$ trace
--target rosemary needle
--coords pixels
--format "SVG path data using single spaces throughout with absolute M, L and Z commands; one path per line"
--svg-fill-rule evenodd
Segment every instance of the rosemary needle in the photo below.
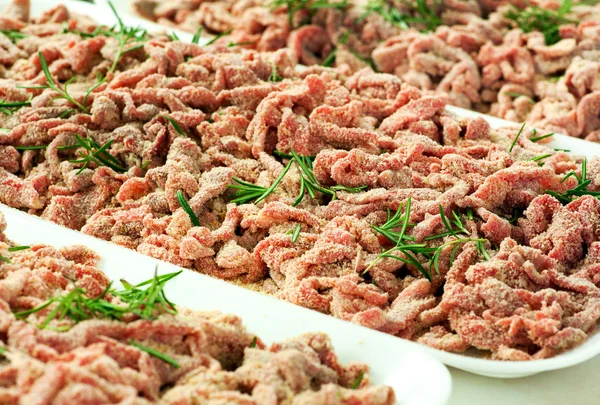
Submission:
M 159 351 L 142 345 L 132 340 L 129 340 L 128 343 L 142 351 L 143 351 L 171 365 L 176 368 L 179 368 L 180 366 L 178 362 L 165 354 Z
M 16 246 L 12 247 L 9 247 L 8 250 L 10 252 L 14 252 L 24 250 L 30 249 L 30 246 Z
M 194 226 L 200 226 L 200 223 L 198 218 L 194 212 L 191 208 L 183 195 L 182 191 L 178 189 L 177 193 L 177 197 L 179 202 L 181 206 L 188 215 L 190 219 Z
M 291 239 L 292 243 L 295 243 L 297 240 L 300 234 L 301 229 L 301 225 L 299 224 L 298 223 L 294 229 Z
M 509 152 L 512 152 L 514 147 L 516 144 L 525 126 L 525 123 L 523 123 L 518 132 L 516 136 L 512 142 L 510 147 Z
M 357 389 L 360 385 L 364 377 L 364 371 L 360 371 L 359 375 L 358 376 L 354 381 L 351 386 L 352 389 Z
M 539 141 L 546 138 L 553 136 L 556 133 L 552 132 L 547 134 L 539 136 L 536 137 L 536 136 L 530 138 L 530 141 L 535 142 Z
M 186 133 L 179 124 L 179 123 L 172 118 L 168 116 L 164 115 L 159 115 L 159 117 L 166 119 L 180 135 L 187 137 L 189 136 Z

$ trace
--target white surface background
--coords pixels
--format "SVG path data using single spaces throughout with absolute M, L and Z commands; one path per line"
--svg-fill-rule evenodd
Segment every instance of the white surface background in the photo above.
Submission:
M 586 362 L 566 369 L 547 372 L 528 377 L 515 379 L 501 379 L 484 377 L 453 368 L 449 368 L 453 379 L 453 391 L 449 405 L 478 404 L 493 405 L 595 405 L 600 404 L 600 355 Z

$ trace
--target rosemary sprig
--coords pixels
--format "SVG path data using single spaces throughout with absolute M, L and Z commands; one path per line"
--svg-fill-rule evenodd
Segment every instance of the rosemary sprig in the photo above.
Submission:
M 129 47 L 127 46 L 133 43 L 147 40 L 147 31 L 139 27 L 127 27 L 123 22 L 112 3 L 113 2 L 109 0 L 108 3 L 118 22 L 119 29 L 118 33 L 111 30 L 113 36 L 118 42 L 118 49 L 113 63 L 108 71 L 109 73 L 113 73 L 116 69 L 121 58 L 124 54 L 130 52 L 143 48 L 144 44 L 140 44 Z
M 132 340 L 129 340 L 128 343 L 133 346 L 169 364 L 175 368 L 179 368 L 180 366 L 178 362 L 165 354 L 161 352 L 151 348 L 142 345 Z
M 365 7 L 365 11 L 359 20 L 366 18 L 369 14 L 376 13 L 380 15 L 383 19 L 391 24 L 404 30 L 409 28 L 408 22 L 406 20 L 407 16 L 401 13 L 397 8 L 392 6 L 388 4 L 386 0 L 369 0 Z
M 86 291 L 75 285 L 73 289 L 65 295 L 50 298 L 48 301 L 34 308 L 14 313 L 15 317 L 19 318 L 23 318 L 56 304 L 43 321 L 38 327 L 42 329 L 47 328 L 51 321 L 55 319 L 60 321 L 68 317 L 77 323 L 86 320 L 94 318 L 100 318 L 121 319 L 123 315 L 129 311 L 127 307 L 116 305 L 104 299 L 110 288 L 110 285 L 99 295 L 95 298 L 90 298 L 86 296 Z
M 351 386 L 352 389 L 357 389 L 364 378 L 364 371 L 360 371 L 359 375 L 357 377 L 354 381 Z
M 105 77 L 101 77 L 101 75 L 98 75 L 97 78 L 96 83 L 89 89 L 88 90 L 84 96 L 82 105 L 87 106 L 87 101 L 89 97 L 92 93 L 95 90 L 106 82 L 106 78 Z M 62 115 L 61 113 L 61 118 L 63 118 Z
M 542 33 L 545 39 L 546 45 L 552 45 L 558 42 L 562 39 L 558 28 L 562 25 L 577 22 L 566 17 L 566 15 L 570 12 L 573 5 L 571 0 L 563 0 L 558 10 L 554 10 L 530 5 L 524 9 L 520 9 L 514 6 L 503 15 L 513 21 L 516 26 L 520 28 L 523 32 L 528 33 L 534 31 L 538 31 Z
M 126 290 L 120 291 L 112 290 L 110 283 L 101 294 L 94 298 L 90 298 L 86 295 L 86 291 L 74 284 L 74 288 L 65 295 L 53 297 L 46 302 L 34 308 L 14 313 L 17 318 L 24 318 L 34 313 L 38 312 L 55 304 L 42 323 L 37 327 L 47 328 L 51 321 L 55 319 L 62 320 L 68 317 L 76 323 L 94 318 L 104 318 L 122 320 L 125 314 L 134 314 L 143 319 L 154 319 L 157 314 L 167 313 L 176 314 L 176 308 L 166 297 L 164 293 L 164 284 L 181 273 L 181 271 L 159 276 L 155 273 L 154 277 L 134 286 L 123 280 L 121 281 Z M 108 294 L 118 297 L 124 305 L 117 305 L 104 298 Z M 148 285 L 147 289 L 140 288 Z
M 512 152 L 514 147 L 516 144 L 525 126 L 525 123 L 523 123 L 514 139 L 511 144 L 510 149 L 509 147 L 509 152 Z
M 121 166 L 120 162 L 106 151 L 112 145 L 113 141 L 112 139 L 108 141 L 103 145 L 101 146 L 91 138 L 82 138 L 78 135 L 74 135 L 78 146 L 87 150 L 87 153 L 80 151 L 79 154 L 81 158 L 74 160 L 70 160 L 71 163 L 78 164 L 84 163 L 77 173 L 78 175 L 89 166 L 89 164 L 93 162 L 99 166 L 107 166 L 117 172 L 125 172 L 128 170 Z
M 417 24 L 424 27 L 421 31 L 428 32 L 433 31 L 439 26 L 443 24 L 442 20 L 437 14 L 434 7 L 429 7 L 426 0 L 417 0 L 413 2 L 405 2 L 405 4 L 411 6 L 413 16 L 403 14 L 395 7 L 391 5 L 385 0 L 370 0 L 365 7 L 365 11 L 359 20 L 363 19 L 371 13 L 377 13 L 386 21 L 395 26 L 404 30 L 410 28 L 409 24 Z
M 185 137 L 189 137 L 188 136 L 187 134 L 179 124 L 179 123 L 172 118 L 168 116 L 164 115 L 159 115 L 159 117 L 163 118 L 168 121 L 179 134 Z
M 58 118 L 62 118 L 63 119 L 70 115 L 76 111 L 75 109 L 69 109 L 67 110 L 66 110 L 59 115 Z M 84 98 L 84 104 L 86 100 L 87 100 L 85 96 Z
M 12 263 L 10 259 L 1 255 L 0 256 L 0 261 L 10 264 Z
M 187 202 L 181 190 L 177 190 L 177 197 L 179 202 L 181 206 L 188 215 L 189 216 L 191 221 L 194 226 L 200 226 L 200 223 L 198 218 Z
M 319 9 L 330 8 L 344 9 L 348 6 L 348 2 L 344 0 L 336 2 L 331 2 L 328 0 L 271 0 L 269 6 L 273 9 L 285 6 L 287 10 L 289 27 L 293 29 L 295 28 L 293 23 L 294 15 L 301 10 L 307 10 L 311 16 Z
M 258 337 L 254 336 L 252 341 L 250 345 L 249 344 L 249 348 L 255 348 L 257 343 L 257 338 Z
M 423 31 L 429 32 L 433 32 L 438 26 L 443 25 L 443 21 L 436 13 L 435 9 L 429 7 L 426 0 L 416 0 L 416 5 L 414 10 L 417 16 L 408 18 L 408 22 L 411 23 L 421 24 L 425 26 L 425 28 Z
M 392 217 L 391 212 L 388 208 L 388 217 L 386 223 L 380 226 L 372 226 L 373 229 L 397 245 L 406 240 L 409 241 L 414 241 L 415 239 L 405 234 L 406 230 L 409 225 L 409 215 L 402 215 L 402 203 L 399 208 Z M 407 203 L 407 211 L 410 212 L 410 198 Z M 401 228 L 399 232 L 392 231 L 399 227 Z
M 429 247 L 425 244 L 407 243 L 415 240 L 405 235 L 406 229 L 409 225 L 411 202 L 409 197 L 403 214 L 402 215 L 402 204 L 394 216 L 388 215 L 388 221 L 380 227 L 372 226 L 375 230 L 397 245 L 383 252 L 367 267 L 366 272 L 383 258 L 392 258 L 417 267 L 423 276 L 430 280 L 433 269 L 439 275 L 439 262 L 442 252 L 448 247 L 453 247 L 450 257 L 450 267 L 460 246 L 468 242 L 475 242 L 479 252 L 485 259 L 490 260 L 484 245 L 488 241 L 478 238 L 464 237 L 460 234 L 470 235 L 460 217 L 460 213 L 453 212 L 452 219 L 448 219 L 440 205 L 440 215 L 443 223 L 446 228 L 445 232 L 425 238 L 428 241 L 450 236 L 454 238 L 437 247 Z M 416 254 L 422 254 L 429 262 L 428 271 L 418 260 Z M 467 211 L 467 216 L 472 219 L 472 211 Z M 400 232 L 394 232 L 393 229 L 401 226 Z M 404 257 L 396 256 L 394 252 L 400 252 Z
M 441 219 L 447 231 L 442 233 L 425 238 L 427 240 L 432 240 L 449 236 L 455 237 L 437 248 L 430 262 L 429 270 L 431 274 L 432 268 L 435 269 L 437 274 L 439 274 L 439 260 L 444 249 L 450 246 L 453 246 L 450 257 L 449 263 L 451 267 L 459 247 L 463 244 L 469 242 L 475 242 L 478 252 L 488 261 L 490 258 L 485 248 L 486 239 L 466 237 L 461 237 L 460 233 L 469 236 L 470 232 L 466 228 L 462 222 L 460 217 L 461 213 L 452 212 L 453 219 L 449 220 L 445 214 L 442 206 L 440 204 L 439 208 Z
M 587 188 L 591 183 L 593 181 L 587 178 L 587 160 L 583 159 L 581 166 L 581 177 L 575 171 L 571 171 L 563 177 L 562 182 L 566 181 L 569 177 L 575 177 L 578 183 L 577 186 L 563 193 L 559 193 L 551 190 L 546 190 L 546 193 L 552 195 L 562 203 L 567 205 L 578 197 L 586 195 L 590 195 L 600 199 L 600 192 L 587 190 Z
M 429 248 L 424 244 L 410 244 L 402 242 L 405 240 L 414 240 L 414 238 L 410 239 L 405 238 L 405 233 L 410 221 L 411 199 L 408 198 L 405 209 L 402 215 L 403 204 L 400 205 L 395 215 L 391 217 L 388 211 L 388 221 L 380 227 L 373 226 L 374 230 L 380 233 L 391 241 L 397 244 L 393 247 L 384 251 L 378 255 L 376 259 L 365 269 L 364 273 L 366 273 L 376 264 L 384 258 L 391 258 L 416 267 L 423 276 L 429 280 L 431 280 L 430 274 L 418 260 L 415 254 L 423 254 L 427 257 L 436 249 Z M 391 232 L 392 227 L 397 227 L 401 225 L 401 230 L 396 233 Z M 395 252 L 401 253 L 404 257 L 393 254 Z
M 172 41 L 180 41 L 180 39 L 176 33 L 177 32 L 172 31 L 168 36 L 171 40 Z
M 165 283 L 183 273 L 180 271 L 166 274 L 158 276 L 155 269 L 154 277 L 136 285 L 132 285 L 123 279 L 120 280 L 125 289 L 120 291 L 111 291 L 111 294 L 115 295 L 123 302 L 128 304 L 127 311 L 136 315 L 143 319 L 151 320 L 164 313 L 175 314 L 177 313 L 176 307 L 166 296 L 164 292 Z M 149 286 L 145 289 L 140 288 Z
M 313 172 L 312 161 L 314 157 L 298 155 L 293 149 L 289 155 L 275 150 L 274 155 L 289 159 L 288 163 L 274 182 L 267 188 L 246 182 L 236 177 L 232 179 L 234 183 L 227 186 L 236 190 L 231 201 L 237 204 L 242 204 L 247 203 L 253 200 L 255 204 L 263 200 L 275 190 L 294 163 L 298 166 L 300 179 L 300 190 L 298 195 L 292 206 L 297 206 L 303 199 L 306 193 L 312 198 L 316 198 L 317 191 L 327 195 L 333 200 L 337 199 L 337 191 L 343 191 L 353 193 L 361 191 L 367 188 L 367 186 L 353 187 L 347 187 L 342 185 L 338 185 L 330 187 L 321 185 L 316 179 Z
M 247 203 L 255 199 L 254 203 L 256 204 L 263 200 L 272 193 L 282 180 L 289 170 L 293 162 L 291 159 L 279 175 L 271 185 L 269 188 L 266 188 L 249 183 L 235 177 L 232 180 L 237 184 L 231 184 L 227 187 L 238 190 L 234 193 L 232 202 L 239 204 Z
M 75 78 L 73 78 L 66 82 L 62 90 L 55 82 L 49 70 L 49 68 L 44 56 L 41 52 L 38 52 L 38 55 L 44 76 L 46 77 L 47 86 L 52 89 L 60 95 L 52 99 L 51 99 L 49 103 L 56 99 L 64 99 L 66 100 L 78 108 L 81 112 L 88 112 L 87 108 L 76 100 L 68 93 L 67 88 L 68 84 Z

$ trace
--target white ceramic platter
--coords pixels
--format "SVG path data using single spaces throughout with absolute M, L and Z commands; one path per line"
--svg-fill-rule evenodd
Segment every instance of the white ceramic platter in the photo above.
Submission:
M 369 363 L 375 383 L 386 382 L 394 387 L 400 400 L 407 404 L 431 404 L 444 403 L 450 394 L 450 378 L 447 370 L 422 353 L 428 352 L 447 365 L 485 376 L 504 378 L 515 378 L 563 368 L 584 362 L 600 353 L 600 333 L 592 336 L 581 346 L 554 358 L 524 362 L 501 362 L 444 352 L 367 329 L 220 281 L 186 270 L 170 287 L 170 294 L 178 304 L 198 309 L 215 309 L 240 315 L 251 330 L 268 342 L 283 339 L 308 331 L 324 331 L 330 335 L 343 361 L 356 360 Z M 103 257 L 102 268 L 110 276 L 117 279 L 125 275 L 132 281 L 147 279 L 158 262 L 160 273 L 174 271 L 175 266 L 58 226 L 1 205 L 0 210 L 6 214 L 9 224 L 8 235 L 20 243 L 44 243 L 62 245 L 76 243 L 83 243 L 98 251 Z M 102 24 L 114 25 L 116 21 L 105 0 L 96 0 L 97 6 L 68 0 L 61 2 L 70 8 L 93 17 Z M 548 146 L 569 150 L 576 155 L 600 156 L 600 145 L 557 134 Z M 129 25 L 139 25 L 153 32 L 171 30 L 131 15 L 127 0 L 115 0 L 114 3 L 122 19 Z M 494 127 L 520 125 L 493 117 L 454 107 L 448 107 L 449 111 L 464 117 L 482 116 Z M 33 0 L 31 14 L 35 15 L 57 4 L 51 0 Z M 192 39 L 190 34 L 176 31 L 181 40 Z M 0 7 L 8 1 L 0 0 Z
M 328 334 L 342 363 L 357 361 L 366 363 L 371 367 L 370 374 L 374 384 L 386 384 L 394 388 L 399 405 L 443 405 L 448 401 L 451 391 L 451 378 L 449 372 L 443 364 L 425 351 L 423 347 L 414 343 L 362 327 L 255 292 L 189 270 L 185 271 L 166 285 L 167 296 L 178 305 L 201 310 L 215 310 L 239 315 L 250 332 L 258 334 L 266 343 L 283 340 L 308 332 L 322 331 Z M 0 204 L 0 212 L 4 213 L 8 224 L 6 234 L 12 240 L 21 245 L 47 244 L 58 247 L 79 244 L 87 246 L 101 255 L 100 267 L 113 280 L 125 278 L 132 283 L 138 283 L 151 277 L 155 270 L 162 274 L 181 270 L 175 266 L 140 254 L 136 252 L 54 224 Z

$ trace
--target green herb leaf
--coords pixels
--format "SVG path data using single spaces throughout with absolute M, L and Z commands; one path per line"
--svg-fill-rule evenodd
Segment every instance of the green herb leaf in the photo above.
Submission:
M 307 10 L 311 16 L 319 9 L 331 8 L 342 9 L 346 8 L 348 4 L 346 0 L 335 2 L 327 0 L 271 0 L 269 6 L 273 9 L 286 6 L 287 10 L 289 27 L 295 29 L 293 21 L 295 13 L 301 10 Z
M 215 36 L 204 45 L 204 46 L 208 46 L 213 44 L 218 40 L 223 37 L 230 34 L 233 30 L 234 29 L 230 29 Z
M 359 375 L 358 376 L 354 381 L 351 386 L 352 389 L 357 389 L 360 385 L 364 377 L 364 371 L 360 371 Z
M 563 193 L 559 193 L 551 190 L 546 190 L 546 194 L 552 195 L 562 203 L 567 204 L 573 201 L 577 197 L 589 195 L 600 199 L 600 192 L 587 190 L 587 187 L 591 184 L 591 180 L 587 178 L 587 160 L 583 159 L 581 166 L 581 177 L 573 171 L 569 172 L 561 181 L 564 182 L 571 177 L 575 177 L 578 183 L 577 186 Z
M 10 252 L 14 252 L 24 250 L 30 249 L 30 246 L 16 246 L 12 247 L 9 247 L 8 250 Z
M 99 166 L 105 166 L 109 167 L 115 171 L 123 173 L 128 170 L 120 165 L 122 164 L 114 157 L 107 152 L 107 149 L 112 145 L 113 141 L 112 139 L 108 141 L 103 145 L 101 146 L 91 138 L 82 138 L 78 135 L 74 135 L 77 142 L 77 146 L 85 149 L 88 153 L 79 152 L 80 159 L 70 160 L 71 163 L 78 164 L 84 163 L 77 173 L 78 175 L 84 171 L 92 162 Z
M 116 55 L 110 68 L 107 73 L 114 73 L 123 54 L 142 48 L 144 44 L 136 45 L 133 47 L 127 48 L 131 43 L 143 41 L 147 41 L 147 34 L 146 30 L 140 27 L 136 27 L 134 28 L 126 26 L 118 14 L 111 0 L 108 0 L 108 4 L 117 20 L 118 20 L 119 29 L 117 33 L 113 28 L 109 31 L 111 36 L 115 38 L 118 42 L 118 47 Z
M 294 229 L 291 239 L 292 243 L 295 243 L 297 240 L 300 234 L 301 229 L 301 225 L 299 224 L 298 223 Z
M 184 131 L 177 121 L 170 117 L 165 115 L 159 115 L 159 117 L 163 118 L 168 121 L 179 134 L 183 136 L 188 137 L 187 133 Z
M 278 67 L 273 63 L 271 63 L 271 73 L 268 79 L 268 81 L 275 82 L 279 82 L 283 80 L 283 76 L 282 78 L 278 73 Z
M 511 144 L 509 151 L 510 152 L 512 152 L 514 147 L 516 144 L 525 126 L 525 123 L 523 123 L 514 139 Z
M 47 82 L 47 86 L 52 89 L 60 95 L 49 101 L 49 103 L 56 99 L 64 99 L 66 100 L 78 108 L 81 112 L 88 112 L 87 108 L 72 97 L 70 95 L 67 90 L 68 85 L 74 78 L 69 79 L 62 89 L 56 84 L 51 74 L 47 63 L 44 56 L 41 52 L 38 52 L 38 55 L 41 67 Z
M 530 141 L 535 142 L 539 141 L 546 138 L 553 136 L 556 133 L 552 132 L 547 134 L 539 136 L 534 136 L 530 138 Z
M 47 148 L 49 146 L 47 145 L 35 145 L 33 146 L 15 146 L 15 149 L 19 151 L 34 150 L 43 150 Z
M 248 346 L 251 348 L 255 348 L 257 343 L 257 338 L 258 337 L 254 336 L 252 341 L 250 345 Z
M 201 24 L 196 31 L 192 39 L 191 43 L 196 45 L 199 44 L 199 41 L 201 37 L 203 31 L 203 27 Z
M 132 340 L 129 340 L 128 343 L 133 346 L 167 363 L 176 368 L 180 367 L 179 363 L 165 354 L 161 352 L 151 348 L 142 345 Z
M 505 12 L 504 17 L 510 20 L 519 28 L 526 33 L 537 31 L 541 32 L 544 37 L 546 45 L 552 45 L 560 41 L 562 38 L 559 31 L 559 26 L 577 22 L 565 16 L 571 11 L 572 5 L 572 0 L 563 0 L 559 9 L 555 10 L 549 8 L 534 6 L 529 6 L 523 9 L 512 6 L 509 10 Z
M 194 212 L 191 208 L 183 195 L 182 191 L 178 189 L 177 193 L 177 197 L 179 202 L 181 206 L 188 215 L 191 221 L 194 226 L 200 226 L 200 223 L 198 218 Z

